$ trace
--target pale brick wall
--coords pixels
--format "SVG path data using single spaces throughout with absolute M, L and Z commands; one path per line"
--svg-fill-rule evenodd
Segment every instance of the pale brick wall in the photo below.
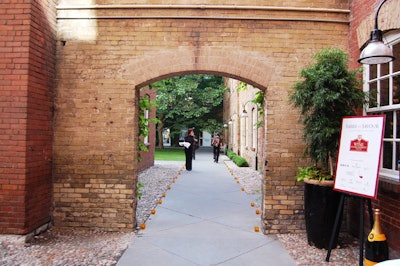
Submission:
M 322 48 L 334 46 L 347 49 L 348 16 L 347 12 L 300 11 L 235 9 L 227 10 L 190 8 L 182 9 L 151 9 L 85 10 L 92 16 L 115 16 L 119 18 L 80 20 L 67 18 L 84 14 L 70 10 L 59 10 L 59 35 L 57 77 L 54 155 L 54 219 L 57 226 L 78 226 L 130 229 L 135 225 L 134 217 L 136 172 L 137 108 L 137 89 L 154 81 L 177 74 L 196 73 L 211 73 L 237 78 L 266 91 L 265 130 L 263 151 L 269 163 L 269 171 L 265 176 L 263 184 L 264 201 L 263 208 L 264 229 L 270 233 L 299 231 L 303 229 L 302 208 L 302 186 L 295 183 L 294 178 L 297 167 L 305 163 L 300 159 L 303 148 L 297 111 L 290 107 L 287 100 L 289 89 L 298 76 L 298 69 L 310 62 L 311 55 Z M 326 2 L 302 1 L 291 1 L 290 3 L 282 2 L 283 7 L 296 6 L 323 8 L 348 8 L 347 1 Z M 125 17 L 134 15 L 196 16 L 196 19 L 148 18 L 134 19 Z M 307 19 L 327 19 L 331 22 L 311 21 Z M 242 4 L 257 5 L 248 0 Z M 287 16 L 298 19 L 286 21 Z M 198 16 L 209 16 L 205 20 Z M 238 19 L 245 17 L 253 19 Z

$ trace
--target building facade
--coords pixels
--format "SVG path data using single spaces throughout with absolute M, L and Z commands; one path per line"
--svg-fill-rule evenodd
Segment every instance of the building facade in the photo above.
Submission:
M 252 122 L 260 118 L 251 102 L 239 100 L 236 106 L 225 106 L 236 113 L 235 121 L 243 120 L 238 126 L 248 129 L 246 134 L 235 131 L 232 148 L 249 158 L 250 162 L 263 171 L 262 225 L 265 233 L 304 232 L 303 187 L 294 180 L 297 167 L 307 164 L 303 157 L 302 129 L 298 121 L 298 112 L 290 106 L 287 99 L 290 88 L 297 79 L 299 69 L 310 63 L 313 54 L 323 48 L 336 46 L 350 52 L 353 68 L 359 66 L 356 60 L 368 37 L 374 12 L 379 1 L 338 1 L 304 0 L 264 2 L 215 0 L 208 2 L 193 0 L 190 4 L 166 0 L 151 1 L 129 4 L 122 0 L 113 1 L 27 0 L 22 3 L 4 3 L 0 12 L 0 68 L 1 103 L 0 122 L 0 233 L 27 234 L 49 223 L 59 227 L 101 228 L 105 230 L 132 230 L 136 225 L 135 209 L 136 205 L 138 162 L 138 127 L 140 88 L 159 80 L 177 75 L 209 73 L 235 79 L 264 92 L 262 128 L 252 130 Z M 391 159 L 383 160 L 390 181 L 382 183 L 377 204 L 383 207 L 385 226 L 390 234 L 398 234 L 399 181 L 392 177 L 398 173 L 394 164 L 397 150 L 392 148 Z M 386 34 L 387 39 L 398 53 L 396 32 L 399 28 L 399 0 L 389 0 L 381 13 L 381 25 Z M 365 76 L 371 86 L 386 78 L 392 92 L 398 69 L 398 60 L 382 72 L 382 66 L 365 73 L 376 73 L 377 77 Z M 389 112 L 397 118 L 395 98 L 390 96 L 388 103 L 374 107 L 367 112 Z M 385 139 L 386 149 L 397 145 L 397 137 L 388 135 Z M 249 117 L 239 117 L 244 109 Z
M 384 42 L 391 48 L 396 59 L 392 62 L 379 65 L 365 65 L 363 72 L 363 89 L 369 92 L 373 100 L 366 108 L 364 115 L 385 114 L 386 120 L 379 175 L 379 189 L 376 201 L 372 201 L 373 207 L 381 209 L 382 215 L 382 226 L 387 238 L 390 249 L 390 257 L 395 258 L 400 258 L 400 187 L 399 170 L 400 148 L 400 90 L 400 2 L 397 0 L 388 0 L 382 6 L 378 15 L 378 28 L 384 32 Z M 354 68 L 359 67 L 357 60 L 362 49 L 366 44 L 369 39 L 371 30 L 373 30 L 377 7 L 381 1 L 371 1 L 373 0 L 364 1 L 356 0 L 351 2 L 351 11 L 349 38 L 349 50 L 352 60 L 351 66 Z M 351 224 L 357 224 L 357 218 L 354 218 Z M 369 231 L 369 225 L 367 225 L 366 231 Z

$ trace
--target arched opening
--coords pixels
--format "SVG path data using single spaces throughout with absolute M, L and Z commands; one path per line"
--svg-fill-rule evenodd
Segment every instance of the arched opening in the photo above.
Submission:
M 174 147 L 178 149 L 182 155 L 181 163 L 176 166 L 174 160 L 169 162 L 155 162 L 154 155 L 150 156 L 154 149 L 144 152 L 140 152 L 142 160 L 139 164 L 138 186 L 140 197 L 137 206 L 136 212 L 138 224 L 142 224 L 150 215 L 150 210 L 156 207 L 158 201 L 167 191 L 167 186 L 170 188 L 171 176 L 176 176 L 180 166 L 184 165 L 183 148 L 178 148 L 178 137 L 184 136 L 179 132 L 185 132 L 187 128 L 196 128 L 196 135 L 201 148 L 199 152 L 212 154 L 211 142 L 204 144 L 201 140 L 201 136 L 209 135 L 214 137 L 215 132 L 219 134 L 224 147 L 223 152 L 226 153 L 228 149 L 234 150 L 246 160 L 251 168 L 246 168 L 262 172 L 263 166 L 259 167 L 257 161 L 259 157 L 262 162 L 263 141 L 258 141 L 258 131 L 263 138 L 264 122 L 262 113 L 264 98 L 258 96 L 259 90 L 250 85 L 232 78 L 224 77 L 214 78 L 209 75 L 193 75 L 191 71 L 187 76 L 182 75 L 157 84 L 153 83 L 145 86 L 140 91 L 141 97 L 140 102 L 149 96 L 148 92 L 152 89 L 153 101 L 160 96 L 157 108 L 162 109 L 156 118 L 159 122 L 165 116 L 169 115 L 169 132 L 171 132 L 171 143 L 165 147 L 163 153 L 167 153 L 169 149 L 172 153 L 176 152 Z M 261 172 L 255 172 L 248 176 L 244 175 L 240 177 L 246 193 L 261 195 Z M 203 104 L 207 104 L 207 110 L 216 104 L 211 105 L 206 96 L 220 95 L 220 99 L 212 98 L 219 102 L 225 106 L 218 108 L 221 113 L 218 117 L 217 125 L 215 125 L 209 115 L 203 110 Z M 194 86 L 187 81 L 197 82 L 202 85 L 196 89 L 207 93 L 196 92 L 191 89 L 185 90 L 181 84 L 175 84 L 179 81 L 188 86 Z M 156 134 L 152 134 L 152 139 L 142 137 L 139 141 L 147 139 L 152 147 L 156 146 Z M 240 113 L 251 106 L 250 112 L 251 116 L 249 120 Z M 230 123 L 227 118 L 231 118 L 233 113 L 238 114 L 236 124 Z M 170 175 L 167 179 L 157 173 L 164 167 L 163 171 Z M 194 76 L 201 76 L 204 80 L 199 82 Z M 141 119 L 143 115 L 141 108 L 138 113 Z M 154 159 L 150 162 L 143 162 L 145 156 L 148 160 Z M 142 165 L 153 166 L 148 169 L 141 167 Z M 175 88 L 176 92 L 170 89 L 165 89 L 169 86 Z M 184 113 L 176 111 L 180 108 L 184 108 Z M 224 163 L 227 157 L 219 162 Z M 164 99 L 170 99 L 167 104 Z M 144 123 L 139 121 L 139 127 Z M 234 137 L 236 132 L 240 137 Z M 166 125 L 164 120 L 161 125 Z M 176 173 L 171 174 L 175 169 Z M 261 204 L 260 199 L 257 204 Z M 189 110 L 185 109 L 190 106 Z M 251 133 L 247 134 L 250 129 Z

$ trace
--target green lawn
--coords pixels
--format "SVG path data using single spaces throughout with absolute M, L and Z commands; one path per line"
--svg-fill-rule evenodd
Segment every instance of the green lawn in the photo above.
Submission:
M 185 161 L 185 157 L 184 150 L 183 148 L 168 148 L 160 149 L 156 148 L 155 151 L 155 160 L 166 161 Z

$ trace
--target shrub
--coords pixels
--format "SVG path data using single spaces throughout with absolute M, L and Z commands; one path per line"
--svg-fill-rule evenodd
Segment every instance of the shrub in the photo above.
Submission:
M 249 165 L 245 158 L 239 156 L 231 150 L 229 149 L 227 149 L 227 154 L 228 158 L 232 160 L 238 167 L 248 167 Z
M 227 149 L 227 154 L 228 158 L 232 160 L 233 156 L 237 155 L 232 151 L 233 150 Z
M 233 160 L 237 166 L 242 167 L 248 167 L 249 165 L 245 158 L 244 158 L 240 156 L 235 156 Z

